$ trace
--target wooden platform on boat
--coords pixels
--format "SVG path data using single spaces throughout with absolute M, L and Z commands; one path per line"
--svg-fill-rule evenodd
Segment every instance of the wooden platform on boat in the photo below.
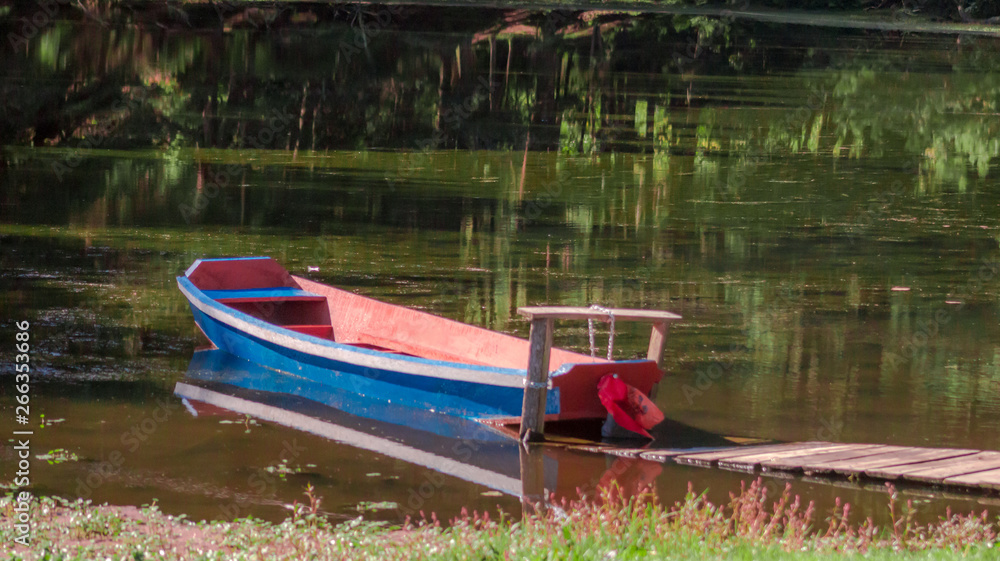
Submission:
M 616 454 L 626 456 L 631 455 L 650 460 L 705 467 L 714 467 L 751 473 L 785 474 L 874 480 L 935 485 L 973 489 L 1000 490 L 1000 452 L 965 449 L 931 448 L 867 444 L 849 444 L 825 442 L 803 442 L 730 447 L 696 452 L 671 450 L 619 450 Z

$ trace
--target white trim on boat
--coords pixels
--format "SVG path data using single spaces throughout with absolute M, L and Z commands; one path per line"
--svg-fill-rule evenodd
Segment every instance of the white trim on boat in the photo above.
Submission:
M 410 375 L 504 387 L 523 388 L 525 377 L 517 375 L 486 371 L 472 368 L 455 367 L 440 363 L 432 364 L 388 356 L 380 356 L 358 351 L 348 348 L 337 348 L 308 341 L 253 324 L 223 310 L 207 305 L 188 291 L 183 284 L 179 282 L 178 286 L 192 306 L 208 316 L 224 324 L 271 343 L 299 352 L 328 359 L 357 365 L 363 367 L 389 371 Z
M 175 394 L 184 398 L 201 402 L 301 430 L 353 446 L 433 469 L 446 474 L 519 497 L 522 492 L 521 481 L 492 471 L 424 451 L 389 440 L 377 437 L 302 414 L 227 395 L 196 386 L 178 382 L 175 386 Z

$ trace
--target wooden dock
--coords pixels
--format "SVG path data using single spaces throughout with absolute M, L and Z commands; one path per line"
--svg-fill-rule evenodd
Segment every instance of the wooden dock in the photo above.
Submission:
M 776 475 L 803 475 L 809 477 L 860 479 L 934 485 L 965 489 L 1000 490 L 1000 452 L 967 449 L 929 448 L 866 444 L 848 444 L 825 442 L 805 442 L 731 447 L 700 452 L 669 450 L 620 449 L 616 451 L 601 448 L 602 452 L 663 462 L 672 461 L 679 464 Z

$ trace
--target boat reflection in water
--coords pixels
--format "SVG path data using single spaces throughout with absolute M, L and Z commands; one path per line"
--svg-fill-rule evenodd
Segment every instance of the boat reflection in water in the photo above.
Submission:
M 632 495 L 649 486 L 662 469 L 658 463 L 632 458 L 621 458 L 573 450 L 561 445 L 531 446 L 528 451 L 506 429 L 459 417 L 411 408 L 365 396 L 363 392 L 336 388 L 263 367 L 220 350 L 195 351 L 185 380 L 177 383 L 174 391 L 196 413 L 209 413 L 218 408 L 303 431 L 420 466 L 520 498 L 523 505 L 534 505 L 548 500 L 553 494 L 557 500 L 593 496 L 603 486 L 616 482 L 624 494 Z M 371 383 L 370 379 L 359 376 L 346 383 L 360 385 Z

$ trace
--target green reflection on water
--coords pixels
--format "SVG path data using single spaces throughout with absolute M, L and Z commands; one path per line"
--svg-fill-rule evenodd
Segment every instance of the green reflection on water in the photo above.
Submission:
M 64 296 L 54 301 L 69 309 L 96 306 L 96 314 L 76 319 L 123 329 L 121 353 L 141 357 L 143 336 L 167 333 L 174 353 L 193 344 L 189 315 L 172 279 L 195 258 L 208 255 L 271 255 L 298 273 L 317 266 L 314 277 L 377 297 L 523 336 L 527 327 L 515 317 L 516 306 L 544 302 L 579 305 L 593 303 L 676 310 L 686 316 L 669 343 L 670 388 L 661 404 L 676 415 L 727 433 L 735 427 L 758 436 L 814 439 L 823 416 L 845 420 L 843 439 L 936 442 L 958 439 L 985 446 L 988 430 L 958 420 L 974 414 L 993 413 L 995 278 L 996 224 L 993 192 L 929 195 L 913 188 L 873 197 L 870 185 L 849 178 L 874 177 L 883 185 L 894 180 L 877 159 L 834 165 L 800 155 L 739 170 L 720 162 L 717 175 L 747 174 L 738 196 L 699 176 L 697 157 L 678 157 L 669 170 L 657 169 L 655 155 L 606 154 L 593 158 L 499 152 L 372 153 L 284 154 L 242 154 L 240 178 L 210 192 L 205 178 L 224 168 L 224 155 L 185 151 L 176 161 L 99 155 L 88 158 L 60 183 L 49 180 L 49 165 L 60 156 L 36 151 L 7 173 L 18 189 L 3 227 L 8 283 L 29 285 L 15 295 L 47 290 Z M 645 335 L 638 327 L 620 326 L 619 356 L 640 355 Z M 559 331 L 559 344 L 586 349 L 585 326 L 568 324 Z M 870 426 L 868 417 L 889 411 L 900 415 L 883 425 Z M 902 429 L 914 422 L 934 423 L 934 430 L 918 435 Z M 106 354 L 99 344 L 70 356 Z M 922 331 L 927 341 L 909 344 Z

